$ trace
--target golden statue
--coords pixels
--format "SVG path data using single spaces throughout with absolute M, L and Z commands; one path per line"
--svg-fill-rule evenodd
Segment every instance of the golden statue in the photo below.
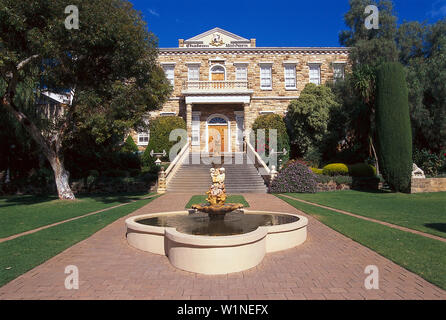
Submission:
M 238 209 L 242 208 L 244 206 L 241 204 L 225 204 L 226 199 L 227 197 L 225 187 L 225 168 L 211 168 L 210 172 L 212 184 L 210 188 L 206 193 L 208 196 L 206 200 L 211 205 L 193 205 L 192 208 L 203 212 L 207 212 L 211 216 L 219 216 L 223 218 L 225 213 Z

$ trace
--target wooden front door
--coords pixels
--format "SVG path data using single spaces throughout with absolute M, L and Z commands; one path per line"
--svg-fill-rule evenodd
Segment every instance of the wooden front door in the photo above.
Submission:
M 209 134 L 208 147 L 210 153 L 215 153 L 224 152 L 225 150 L 226 139 L 227 131 L 227 126 L 225 125 L 212 125 L 214 126 L 209 126 L 208 131 Z

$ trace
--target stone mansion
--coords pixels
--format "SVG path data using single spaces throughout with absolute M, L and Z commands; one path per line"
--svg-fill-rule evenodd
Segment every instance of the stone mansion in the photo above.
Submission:
M 161 109 L 150 113 L 150 117 L 178 115 L 185 119 L 192 152 L 234 152 L 243 151 L 243 137 L 250 129 L 255 119 L 260 115 L 270 113 L 284 115 L 290 102 L 297 98 L 307 83 L 320 84 L 342 78 L 348 63 L 348 48 L 338 47 L 256 47 L 256 39 L 247 39 L 219 28 L 215 28 L 186 40 L 178 39 L 178 48 L 159 48 L 158 60 L 173 88 L 172 95 Z M 141 149 L 148 143 L 149 133 L 141 133 L 132 135 Z

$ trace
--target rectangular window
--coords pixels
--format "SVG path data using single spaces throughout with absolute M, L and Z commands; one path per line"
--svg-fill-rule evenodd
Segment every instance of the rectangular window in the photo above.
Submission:
M 169 81 L 172 87 L 174 87 L 174 70 L 175 66 L 173 65 L 164 65 L 163 67 L 166 77 Z
M 320 65 L 318 64 L 310 64 L 309 67 L 310 68 L 309 75 L 309 79 L 310 83 L 313 83 L 317 85 L 320 85 L 321 81 L 320 80 Z
M 285 65 L 285 71 L 284 69 L 285 79 L 285 88 L 288 89 L 296 89 L 296 69 L 295 65 L 290 65 L 292 64 L 288 65 Z
M 192 116 L 192 130 L 191 135 L 192 141 L 192 145 L 197 146 L 195 145 L 200 145 L 200 113 L 194 113 L 193 111 Z
M 149 133 L 147 132 L 142 132 L 138 134 L 138 145 L 142 145 L 144 146 L 148 145 L 149 139 Z
M 247 66 L 245 65 L 238 65 L 236 68 L 236 80 L 239 81 L 246 81 L 247 79 Z
M 266 64 L 260 66 L 260 86 L 262 90 L 268 90 L 272 89 L 272 66 L 270 65 L 266 65 Z
M 334 65 L 333 63 L 333 75 L 335 83 L 336 81 L 337 80 L 343 80 L 345 75 L 345 68 L 344 64 L 339 63 L 335 63 Z
M 199 81 L 199 65 L 189 65 L 188 68 L 188 81 Z

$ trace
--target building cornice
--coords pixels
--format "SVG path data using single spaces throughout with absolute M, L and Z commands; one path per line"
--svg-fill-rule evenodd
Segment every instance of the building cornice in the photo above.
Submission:
M 223 54 L 227 53 L 232 54 L 263 54 L 267 53 L 282 54 L 349 54 L 350 48 L 348 47 L 254 47 L 252 48 L 159 48 L 158 51 L 160 55 L 179 55 L 186 54 L 190 55 L 197 54 Z

